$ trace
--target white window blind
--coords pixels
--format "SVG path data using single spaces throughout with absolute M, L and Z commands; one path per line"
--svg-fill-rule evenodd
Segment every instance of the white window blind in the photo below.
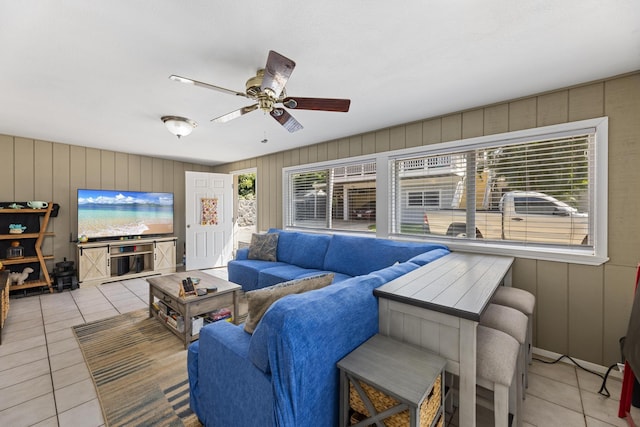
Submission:
M 326 169 L 319 169 L 312 171 L 295 173 L 290 176 L 289 210 L 289 225 L 296 226 L 319 227 L 324 227 L 327 219 L 327 193 L 330 174 L 330 170 Z
M 594 145 L 595 131 L 529 141 L 487 143 L 468 149 L 457 148 L 445 153 L 417 155 L 392 160 L 392 183 L 395 195 L 393 233 L 450 238 L 507 242 L 518 245 L 575 246 L 585 247 L 592 244 L 589 237 L 593 228 L 590 213 L 593 205 Z
M 286 206 L 285 223 L 287 227 L 344 230 L 375 232 L 376 212 L 376 163 L 372 161 L 339 163 L 328 167 L 320 167 L 301 170 L 292 170 L 285 173 Z

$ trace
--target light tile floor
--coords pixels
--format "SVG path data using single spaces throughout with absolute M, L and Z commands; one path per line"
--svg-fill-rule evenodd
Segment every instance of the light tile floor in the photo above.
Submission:
M 609 376 L 606 386 L 611 396 L 608 398 L 598 393 L 602 383 L 602 378 L 567 363 L 545 364 L 535 359 L 545 359 L 534 354 L 534 360 L 529 370 L 529 386 L 526 391 L 526 398 L 523 405 L 523 427 L 535 426 L 546 427 L 583 427 L 628 426 L 627 421 L 617 417 L 621 386 L 620 379 Z M 493 425 L 493 411 L 478 406 L 477 411 L 477 425 L 481 427 Z M 631 412 L 634 421 L 640 420 L 640 409 L 632 407 Z M 457 413 L 454 413 L 448 426 L 457 426 Z
M 0 426 L 55 426 L 90 427 L 104 425 L 101 410 L 93 384 L 72 330 L 71 326 L 97 320 L 146 307 L 148 303 L 148 284 L 143 278 L 95 286 L 82 287 L 73 291 L 11 299 L 9 313 L 5 326 L 0 347 Z M 606 384 L 612 396 L 607 398 L 597 394 L 602 381 L 599 377 L 564 363 L 549 365 L 535 361 L 530 368 L 529 383 L 523 414 L 524 426 L 600 427 L 613 425 L 626 426 L 627 422 L 617 417 L 621 381 L 611 377 Z M 493 412 L 478 407 L 478 426 L 492 426 Z M 207 272 L 224 277 L 225 271 L 209 269 Z M 457 426 L 457 413 L 447 422 L 451 426 Z M 632 408 L 634 420 L 640 420 L 640 410 Z

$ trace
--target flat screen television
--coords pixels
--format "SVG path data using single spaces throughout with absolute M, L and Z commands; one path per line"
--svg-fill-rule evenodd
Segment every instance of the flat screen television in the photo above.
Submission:
M 82 189 L 78 189 L 77 205 L 78 209 L 78 237 L 83 235 L 92 240 L 125 237 L 172 234 L 174 222 L 174 202 L 173 193 Z

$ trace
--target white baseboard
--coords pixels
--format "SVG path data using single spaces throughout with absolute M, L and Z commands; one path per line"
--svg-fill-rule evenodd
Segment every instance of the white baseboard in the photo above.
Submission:
M 571 356 L 575 361 L 585 368 L 603 375 L 606 374 L 608 367 L 603 366 L 590 362 L 581 360 L 572 356 Z M 562 356 L 562 354 L 560 354 L 546 350 L 535 347 L 534 346 L 532 350 L 533 354 L 555 360 Z M 622 380 L 623 375 L 618 368 L 611 370 L 609 377 L 616 378 Z M 565 357 L 560 361 L 569 365 L 576 366 L 570 360 Z

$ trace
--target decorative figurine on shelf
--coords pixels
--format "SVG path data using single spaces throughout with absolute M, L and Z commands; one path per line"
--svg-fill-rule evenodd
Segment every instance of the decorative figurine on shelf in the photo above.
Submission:
M 9 276 L 9 282 L 12 284 L 20 285 L 24 284 L 25 280 L 26 280 L 30 273 L 33 273 L 33 269 L 29 267 L 27 267 L 23 269 L 22 273 L 14 272 L 10 273 Z
M 79 242 L 84 243 L 88 242 L 88 240 L 89 240 L 87 236 L 83 234 L 84 235 L 79 236 L 78 239 Z
M 27 204 L 27 206 L 33 209 L 40 209 L 47 208 L 48 206 L 48 202 L 40 201 L 28 201 Z
M 24 247 L 20 245 L 20 241 L 12 241 L 9 247 L 6 251 L 6 258 L 9 259 L 16 259 L 23 258 L 24 256 Z
M 10 224 L 9 227 L 9 233 L 12 234 L 22 234 L 26 228 L 26 226 L 24 226 L 21 224 Z

